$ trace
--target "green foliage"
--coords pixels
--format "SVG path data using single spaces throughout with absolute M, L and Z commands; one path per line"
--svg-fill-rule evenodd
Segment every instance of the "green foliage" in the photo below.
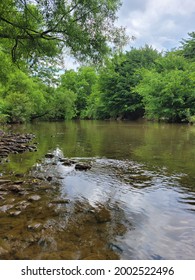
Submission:
M 189 117 L 189 122 L 193 124 L 195 123 L 195 115 Z
M 36 114 L 42 113 L 45 109 L 46 105 L 46 101 L 44 95 L 45 88 L 40 82 L 39 80 L 35 80 L 17 68 L 11 61 L 10 57 L 0 50 L 0 58 L 1 56 L 0 65 L 0 73 L 3 73 L 0 76 L 0 116 L 1 120 L 11 122 L 22 122 L 31 120 Z
M 31 76 L 27 70 L 26 62 L 22 64 L 21 70 L 14 64 L 10 56 L 6 51 L 9 47 L 10 41 L 0 41 L 0 123 L 12 122 L 17 123 L 30 121 L 34 119 L 39 118 L 46 120 L 68 120 L 73 118 L 84 119 L 134 119 L 144 116 L 148 119 L 172 122 L 189 122 L 194 123 L 195 109 L 195 67 L 193 46 L 194 44 L 194 33 L 190 33 L 192 39 L 186 40 L 183 44 L 183 49 L 170 52 L 168 52 L 163 56 L 155 50 L 148 46 L 138 49 L 132 48 L 129 52 L 123 53 L 119 50 L 113 53 L 112 57 L 107 59 L 103 67 L 85 66 L 80 67 L 77 71 L 71 70 L 65 71 L 58 80 L 55 63 L 49 58 L 45 56 L 40 59 L 42 67 L 37 66 L 32 69 Z M 40 10 L 36 12 L 36 6 L 31 5 L 28 11 L 32 11 L 32 15 L 37 17 L 41 14 L 39 22 L 41 28 L 45 18 Z M 0 16 L 0 39 L 2 30 L 5 30 L 6 22 L 1 18 L 7 15 L 6 10 Z M 8 0 L 8 4 L 12 5 L 11 13 L 17 12 L 16 18 L 21 16 L 12 0 Z M 87 6 L 98 2 L 94 0 L 85 2 Z M 33 28 L 33 19 L 27 25 L 28 28 Z M 15 26 L 16 33 L 21 35 L 19 26 Z M 5 6 L 3 0 L 0 4 L 0 12 Z M 11 23 L 9 26 L 7 33 L 12 34 Z M 21 17 L 21 25 L 22 27 L 25 19 Z M 21 51 L 22 57 L 25 58 L 25 53 Z M 79 5 L 80 1 L 77 1 L 74 5 Z M 112 1 L 102 1 L 101 2 L 111 3 Z M 73 1 L 68 1 L 70 6 Z M 85 1 L 81 1 L 83 7 Z M 20 53 L 18 48 L 15 52 Z M 190 55 L 186 55 L 188 50 Z M 35 59 L 37 54 L 33 54 Z
M 136 73 L 136 69 L 144 66 L 149 68 L 153 65 L 155 60 L 159 55 L 157 51 L 147 46 L 143 48 L 139 49 L 133 49 L 129 52 L 124 55 L 117 55 L 109 62 L 105 68 L 101 71 L 99 80 L 101 95 L 101 101 L 104 112 L 107 112 L 107 117 L 116 118 L 121 118 L 134 119 L 139 117 L 143 115 L 143 110 L 142 99 L 140 95 L 133 91 L 134 86 L 139 82 L 140 78 Z
M 27 95 L 17 92 L 13 92 L 8 95 L 7 95 L 5 99 L 6 105 L 6 111 L 8 112 L 9 120 L 10 121 L 14 123 L 21 123 L 29 120 L 32 113 L 32 104 L 30 99 Z
M 135 91 L 139 93 L 143 98 L 143 103 L 145 107 L 146 117 L 150 119 L 162 120 L 170 122 L 184 122 L 189 121 L 189 117 L 195 113 L 195 64 L 193 63 L 189 64 L 183 57 L 175 55 L 174 53 L 170 53 L 163 57 L 157 60 L 155 68 L 150 70 L 143 69 L 137 73 L 143 77 L 139 84 L 135 87 Z
M 76 72 L 72 70 L 66 71 L 61 77 L 61 82 L 59 87 L 61 90 L 74 92 L 76 97 L 75 101 L 76 115 L 77 118 L 85 118 L 86 116 L 86 109 L 89 97 L 92 93 L 92 89 L 93 87 L 96 83 L 97 79 L 97 75 L 95 71 L 94 67 L 84 66 L 82 68 L 81 66 L 77 72 Z
M 62 0 L 52 0 L 48 1 L 40 0 L 1 0 L 0 7 L 0 38 L 3 43 L 5 51 L 10 51 L 12 58 L 14 62 L 27 59 L 29 64 L 37 61 L 37 58 L 54 57 L 61 52 L 65 48 L 69 50 L 69 53 L 81 61 L 92 60 L 96 62 L 102 59 L 109 51 L 108 42 L 115 43 L 119 46 L 126 44 L 128 39 L 123 28 L 117 27 L 114 24 L 116 20 L 116 13 L 120 6 L 120 0 L 92 0 L 88 1 Z
M 75 93 L 69 90 L 64 89 L 60 87 L 54 92 L 52 98 L 50 95 L 50 100 L 48 104 L 48 112 L 46 118 L 50 120 L 67 120 L 71 119 L 75 116 L 76 112 L 75 107 L 75 101 L 76 97 Z
M 183 38 L 182 42 L 182 54 L 183 54 L 185 58 L 195 61 L 195 32 L 192 32 L 187 34 L 191 37 L 189 38 L 184 40 Z

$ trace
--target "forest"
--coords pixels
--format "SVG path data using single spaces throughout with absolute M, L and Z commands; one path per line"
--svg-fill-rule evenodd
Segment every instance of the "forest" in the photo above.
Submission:
M 188 33 L 188 39 L 181 39 L 180 47 L 165 52 L 161 52 L 148 45 L 138 48 L 132 48 L 128 51 L 124 50 L 129 41 L 123 28 L 114 27 L 115 14 L 120 5 L 120 1 L 54 1 L 24 1 L 2 0 L 0 6 L 0 123 L 18 123 L 29 122 L 35 119 L 51 121 L 78 119 L 100 119 L 135 120 L 141 118 L 158 121 L 195 123 L 195 32 Z M 80 67 L 76 70 L 67 70 L 62 61 L 69 54 L 73 56 L 80 62 Z M 67 2 L 65 6 L 61 4 Z M 108 19 L 110 23 L 107 27 Z

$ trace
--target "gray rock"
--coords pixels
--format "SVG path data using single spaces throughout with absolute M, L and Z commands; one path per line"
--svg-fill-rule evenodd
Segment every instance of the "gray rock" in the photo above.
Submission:
M 17 216 L 22 213 L 20 212 L 22 211 L 17 210 L 19 211 L 11 211 L 9 212 L 10 216 Z
M 38 195 L 33 195 L 29 197 L 28 200 L 29 201 L 31 202 L 40 200 L 42 198 Z
M 8 183 L 12 182 L 10 181 L 12 180 L 1 179 L 0 180 L 0 185 Z
M 38 231 L 42 229 L 42 224 L 37 222 L 33 222 L 31 223 L 27 226 L 29 230 L 36 231 Z
M 55 156 L 51 153 L 47 153 L 45 156 L 45 158 L 54 158 Z
M 77 163 L 75 166 L 76 171 L 77 170 L 84 171 L 91 169 L 91 165 L 83 163 Z

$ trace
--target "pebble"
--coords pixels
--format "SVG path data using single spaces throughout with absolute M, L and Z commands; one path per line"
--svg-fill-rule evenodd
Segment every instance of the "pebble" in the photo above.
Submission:
M 33 195 L 29 197 L 28 200 L 28 201 L 32 202 L 33 201 L 37 201 L 41 199 L 42 198 L 38 195 Z
M 42 228 L 42 224 L 37 222 L 32 222 L 32 223 L 28 225 L 28 229 L 31 230 L 35 231 L 43 229 Z
M 21 212 L 21 211 L 11 211 L 9 212 L 10 216 L 17 216 L 22 213 Z

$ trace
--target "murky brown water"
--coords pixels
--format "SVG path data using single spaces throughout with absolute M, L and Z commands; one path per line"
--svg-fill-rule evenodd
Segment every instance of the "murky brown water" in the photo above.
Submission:
M 38 123 L 12 127 L 13 131 L 35 133 L 38 144 L 37 152 L 28 152 L 18 155 L 10 155 L 8 162 L 3 161 L 0 168 L 1 180 L 12 180 L 7 185 L 0 182 L 0 259 L 195 259 L 195 126 L 129 122 L 114 122 L 82 121 L 80 122 L 50 123 Z M 74 169 L 77 162 L 92 166 L 86 171 L 79 171 Z M 63 158 L 68 158 L 73 161 L 69 165 Z M 52 158 L 44 157 L 48 152 L 53 154 Z

